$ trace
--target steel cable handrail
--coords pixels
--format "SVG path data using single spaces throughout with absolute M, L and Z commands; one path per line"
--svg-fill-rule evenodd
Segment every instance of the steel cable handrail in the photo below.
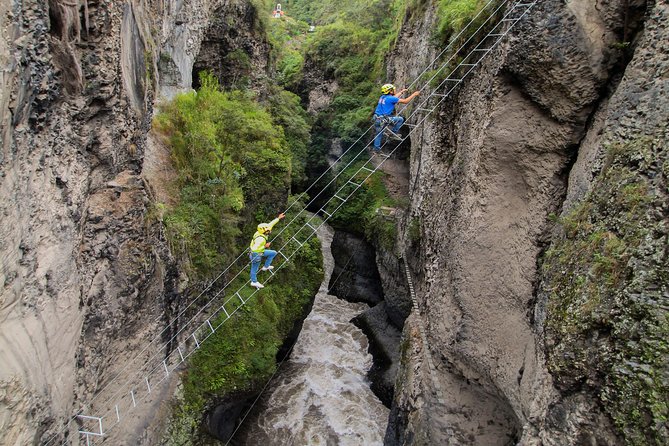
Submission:
M 339 188 L 331 198 L 322 206 L 321 210 L 329 215 L 321 222 L 321 226 L 341 208 L 348 198 L 354 194 L 371 175 L 373 175 L 390 156 L 397 150 L 397 145 L 384 160 L 372 169 L 364 167 L 372 161 L 370 160 L 357 170 L 343 186 Z M 164 330 L 145 347 L 136 358 L 140 357 L 157 339 L 161 337 L 170 326 L 181 316 L 233 266 L 237 263 L 242 256 L 248 252 L 248 249 L 243 252 L 196 297 L 167 326 Z M 203 313 L 225 289 L 228 285 L 244 271 L 242 268 L 237 274 L 222 287 L 189 321 L 185 323 L 183 328 L 178 331 L 169 341 L 165 342 L 157 354 L 153 355 L 152 359 L 159 355 L 161 349 L 166 347 L 176 341 L 178 342 L 178 338 L 191 323 L 195 321 L 195 318 Z M 353 157 L 321 191 L 287 224 L 282 229 L 277 235 L 277 237 L 287 229 L 306 209 L 311 204 L 332 184 L 337 180 L 350 165 L 354 163 L 362 152 L 366 150 L 371 143 L 371 141 Z M 463 48 L 473 39 L 476 35 L 502 7 L 511 2 L 507 1 L 502 3 L 490 16 L 454 54 L 444 63 L 442 63 L 440 67 L 424 85 L 429 85 L 437 76 L 450 62 L 458 53 Z M 324 177 L 326 173 L 339 163 L 354 146 L 375 127 L 370 126 L 364 134 L 360 137 L 324 172 L 313 182 L 311 186 L 296 199 L 291 204 L 286 210 L 286 212 L 292 208 L 296 203 L 300 202 L 301 198 Z M 484 54 L 461 78 L 445 95 L 437 95 L 442 97 L 435 106 L 416 124 L 414 124 L 408 135 L 403 138 L 404 141 L 412 134 L 415 129 L 422 124 L 425 120 L 446 98 L 486 55 Z M 299 230 L 295 232 L 296 236 L 301 231 L 308 226 L 313 230 L 309 235 L 305 241 L 301 243 L 295 252 L 289 256 L 285 256 L 282 252 L 287 247 L 291 240 L 285 243 L 278 251 L 286 261 L 279 266 L 274 273 L 268 280 L 286 264 L 306 242 L 310 238 L 316 233 L 317 228 L 313 228 L 310 223 L 312 219 L 310 218 Z M 353 191 L 343 200 L 338 194 L 363 170 L 369 171 L 368 175 L 354 187 Z M 231 316 L 258 292 L 256 289 L 245 301 L 238 292 L 245 287 L 241 287 L 237 292 L 224 302 L 218 311 L 238 296 L 242 299 L 242 304 L 234 309 L 223 322 L 227 321 Z M 527 3 L 517 2 L 509 12 L 510 13 L 519 5 L 529 6 L 519 18 L 513 19 L 514 24 L 522 18 L 537 1 Z M 89 403 L 92 405 L 100 394 L 109 387 L 112 383 L 129 365 L 128 363 L 111 381 L 107 383 Z M 335 199 L 336 196 L 341 202 L 332 212 L 325 211 L 325 207 Z M 449 79 L 445 78 L 421 104 L 427 103 L 429 99 L 435 96 L 434 92 L 442 88 Z M 483 8 L 477 15 L 452 41 L 448 48 L 453 44 L 457 39 L 483 11 Z M 503 33 L 498 35 L 501 37 L 490 47 L 494 47 L 509 32 L 510 28 Z M 426 69 L 410 84 L 413 85 L 429 70 Z M 417 114 L 420 106 L 408 117 L 407 121 Z M 82 412 L 80 411 L 77 415 L 73 416 L 67 424 L 68 425 Z M 198 330 L 202 328 L 205 324 L 201 324 L 193 333 L 193 337 Z M 472 50 L 463 60 L 463 61 L 473 54 L 475 50 Z M 490 32 L 480 41 L 482 42 L 489 37 Z M 103 403 L 108 403 L 112 398 L 105 399 Z M 461 62 L 451 73 L 460 68 Z M 494 1 L 490 0 L 484 9 Z M 503 18 L 493 29 L 505 20 Z M 432 61 L 428 67 L 432 67 L 435 61 Z M 444 49 L 437 58 L 444 54 Z M 297 241 L 294 235 L 291 239 Z M 211 326 L 210 319 L 207 319 L 207 321 Z M 212 327 L 212 334 L 216 331 Z M 147 363 L 139 370 L 143 370 Z M 114 395 L 118 395 L 117 391 Z M 53 440 L 49 440 L 48 444 Z M 216 328 L 220 327 L 221 323 Z
M 290 221 L 282 227 L 275 237 L 279 236 L 297 220 L 306 210 L 312 204 L 333 184 L 343 175 L 347 168 L 356 162 L 358 157 L 370 146 L 371 140 L 342 168 L 338 172 Z M 248 252 L 247 248 L 204 290 L 196 297 L 168 324 L 166 328 L 153 339 L 136 357 L 139 357 L 164 334 L 167 329 L 196 302 L 205 293 L 243 256 Z M 161 348 L 165 348 L 187 329 L 190 324 L 210 306 L 214 299 L 218 297 L 228 284 L 241 274 L 241 270 L 231 279 L 195 314 L 174 334 L 170 340 L 163 343 Z M 341 161 L 358 142 L 374 128 L 373 124 L 325 171 L 283 212 L 286 213 L 336 165 Z M 490 0 L 468 24 L 452 40 L 450 44 L 427 66 L 433 66 L 436 60 L 448 50 L 462 33 L 467 30 L 473 21 L 481 15 L 485 8 L 497 0 Z M 482 27 L 481 25 L 464 44 L 443 64 L 441 68 L 449 63 L 461 49 L 465 47 Z M 127 364 L 107 385 L 110 385 L 113 380 L 127 369 L 133 362 Z M 423 70 L 411 84 L 412 86 L 428 70 Z M 508 1 L 500 4 L 493 14 L 500 10 Z M 425 83 L 427 84 L 436 77 L 436 73 Z M 98 391 L 98 395 L 106 389 L 104 388 Z

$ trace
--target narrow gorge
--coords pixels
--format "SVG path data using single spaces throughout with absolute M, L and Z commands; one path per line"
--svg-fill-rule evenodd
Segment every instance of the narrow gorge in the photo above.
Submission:
M 669 4 L 663 0 L 546 0 L 534 2 L 455 0 L 288 1 L 279 6 L 264 0 L 9 0 L 0 5 L 0 135 L 0 216 L 0 445 L 106 444 L 111 445 L 222 445 L 237 427 L 242 433 L 235 444 L 534 445 L 660 445 L 669 443 L 669 130 Z M 380 156 L 369 153 L 372 114 L 383 83 L 422 92 L 404 111 L 403 142 Z M 258 225 L 283 212 L 287 215 L 274 229 L 270 249 L 280 250 L 273 272 L 260 272 L 265 288 L 256 292 L 248 284 L 248 241 Z M 337 325 L 355 350 L 324 349 L 325 362 L 357 358 L 334 372 L 343 381 L 302 371 L 301 348 Z M 352 396 L 353 403 L 323 425 L 296 436 L 297 427 L 325 411 L 332 393 Z M 299 338 L 289 371 L 266 390 L 278 364 Z M 324 296 L 342 298 L 337 323 L 311 312 L 330 306 Z M 481 51 L 485 33 L 501 36 L 494 46 Z M 252 412 L 253 428 L 243 416 L 262 395 L 264 405 Z M 485 53 L 468 65 L 467 53 Z M 315 392 L 296 387 L 310 381 Z

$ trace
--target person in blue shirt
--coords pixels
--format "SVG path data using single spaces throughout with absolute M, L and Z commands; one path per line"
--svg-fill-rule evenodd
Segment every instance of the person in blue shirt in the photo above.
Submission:
M 374 125 L 376 133 L 374 141 L 374 149 L 377 153 L 381 150 L 382 140 L 384 128 L 389 125 L 392 125 L 392 129 L 387 130 L 388 135 L 401 141 L 402 137 L 398 134 L 400 128 L 404 122 L 404 118 L 400 116 L 393 116 L 396 104 L 407 104 L 421 93 L 416 91 L 406 98 L 400 98 L 408 89 L 403 89 L 396 93 L 394 84 L 386 84 L 381 87 L 381 95 L 374 113 Z

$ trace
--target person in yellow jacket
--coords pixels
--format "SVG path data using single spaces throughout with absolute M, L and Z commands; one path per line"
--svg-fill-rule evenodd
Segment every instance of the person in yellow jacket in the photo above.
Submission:
M 263 257 L 266 258 L 264 266 L 259 270 L 264 271 L 268 271 L 274 268 L 271 264 L 273 259 L 277 254 L 276 251 L 268 249 L 271 244 L 267 241 L 267 237 L 270 233 L 272 229 L 281 219 L 285 218 L 285 214 L 281 213 L 277 218 L 268 223 L 262 223 L 257 226 L 257 231 L 254 235 L 250 245 L 251 254 L 250 255 L 251 262 L 250 285 L 258 289 L 264 288 L 264 285 L 260 284 L 257 279 L 257 273 Z

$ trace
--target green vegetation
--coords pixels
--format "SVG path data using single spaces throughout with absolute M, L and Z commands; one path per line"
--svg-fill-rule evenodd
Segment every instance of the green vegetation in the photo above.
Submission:
M 378 97 L 378 85 L 386 81 L 382 78 L 385 57 L 395 40 L 401 24 L 404 11 L 404 1 L 371 0 L 361 1 L 346 0 L 338 3 L 315 1 L 295 0 L 281 3 L 287 16 L 280 20 L 271 20 L 269 26 L 270 41 L 274 46 L 279 83 L 297 92 L 302 86 L 304 66 L 321 77 L 323 81 L 334 81 L 337 87 L 328 106 L 315 117 L 311 144 L 301 152 L 306 160 L 305 181 L 292 183 L 299 186 L 309 184 L 327 168 L 326 155 L 335 137 L 345 149 L 355 142 L 368 127 L 373 109 Z M 387 195 L 380 172 L 364 185 L 353 198 L 338 213 L 332 223 L 359 233 L 390 247 L 395 243 L 395 224 L 376 210 L 381 206 L 392 206 L 396 204 Z M 307 33 L 309 23 L 318 26 L 315 33 Z M 355 170 L 349 169 L 342 177 L 352 174 Z
M 486 4 L 488 0 L 438 0 L 438 14 L 439 20 L 436 34 L 442 42 L 447 42 L 451 36 L 455 35 L 463 29 L 471 20 Z
M 274 123 L 283 129 L 286 142 L 291 151 L 292 156 L 291 161 L 291 178 L 293 187 L 302 190 L 306 187 L 305 182 L 307 181 L 306 172 L 308 149 L 311 140 L 310 133 L 311 127 L 310 120 L 306 112 L 302 107 L 298 96 L 291 92 L 274 87 L 270 89 L 271 95 L 267 100 L 268 104 L 268 108 L 273 117 Z
M 258 221 L 268 221 L 285 207 L 293 172 L 302 180 L 310 126 L 295 94 L 271 88 L 266 108 L 258 104 L 251 94 L 237 91 L 222 92 L 215 78 L 209 74 L 202 74 L 200 91 L 178 95 L 172 102 L 162 105 L 154 123 L 155 130 L 165 136 L 172 149 L 172 161 L 179 175 L 169 187 L 175 196 L 175 204 L 157 203 L 151 215 L 163 222 L 172 250 L 187 266 L 189 275 L 195 279 L 204 279 L 218 273 L 244 250 Z M 223 398 L 231 392 L 253 389 L 264 383 L 274 370 L 277 350 L 296 321 L 300 319 L 322 280 L 322 260 L 319 240 L 313 236 L 294 256 L 291 263 L 284 266 L 268 285 L 217 330 L 191 357 L 188 371 L 183 378 L 183 404 L 175 408 L 175 418 L 170 435 L 174 438 L 191 438 L 209 401 Z M 279 249 L 305 222 L 302 216 L 271 242 Z M 244 272 L 225 288 L 233 292 L 240 288 L 246 299 L 254 290 L 244 286 L 249 274 Z M 247 267 L 244 258 L 233 273 Z M 231 303 L 225 306 L 230 314 L 238 303 Z M 305 203 L 297 203 L 294 208 L 302 209 Z M 283 260 L 276 258 L 275 265 L 280 266 Z
M 304 57 L 301 50 L 307 37 L 308 24 L 287 16 L 280 20 L 270 20 L 268 27 L 268 38 L 272 47 L 273 57 L 276 63 L 277 74 L 276 79 L 279 85 L 296 90 L 302 80 L 303 73 Z
M 348 2 L 332 4 L 323 3 L 319 12 L 324 15 L 314 17 L 314 21 L 320 24 L 318 30 L 307 42 L 305 48 L 305 60 L 321 72 L 324 78 L 335 80 L 338 88 L 329 107 L 316 118 L 319 125 L 334 137 L 341 138 L 343 146 L 348 147 L 366 130 L 379 94 L 378 86 L 386 81 L 383 74 L 385 57 L 396 37 L 401 23 L 397 18 L 403 4 L 401 1 L 375 1 L 369 0 L 365 2 Z M 317 145 L 312 148 L 316 153 L 324 154 L 327 149 L 327 139 L 322 147 Z M 327 13 L 332 8 L 338 8 L 338 16 L 332 16 Z M 311 14 L 320 2 L 310 2 Z
M 398 204 L 389 195 L 383 182 L 384 172 L 378 171 L 367 179 L 364 183 L 350 199 L 340 207 L 329 222 L 334 227 L 359 234 L 391 251 L 396 241 L 396 224 L 394 219 L 390 219 L 378 210 L 383 207 L 393 208 Z M 364 161 L 358 161 L 350 166 L 339 178 L 344 182 L 351 178 L 362 165 Z M 355 186 L 348 184 L 339 195 L 345 197 L 350 194 Z M 340 204 L 339 200 L 333 200 L 327 208 L 331 213 Z M 367 175 L 364 171 L 352 180 L 358 182 L 362 182 Z M 341 183 L 336 186 L 341 188 Z
M 295 255 L 293 260 L 280 269 L 269 285 L 254 296 L 254 300 L 240 309 L 241 315 L 226 322 L 193 356 L 189 372 L 184 379 L 184 411 L 202 412 L 207 401 L 234 391 L 246 390 L 261 387 L 275 370 L 275 357 L 278 349 L 295 322 L 303 316 L 304 309 L 316 293 L 322 278 L 322 259 L 319 240 L 313 236 Z M 248 278 L 245 274 L 227 287 L 233 292 L 244 286 Z M 293 235 L 294 231 L 287 231 L 272 242 L 278 248 Z M 246 300 L 253 292 L 254 288 L 244 287 L 241 293 Z M 229 312 L 233 311 L 238 302 L 234 301 L 226 306 Z M 298 227 L 306 222 L 303 218 L 292 224 Z M 281 265 L 282 261 L 277 258 L 274 264 Z
M 256 103 L 250 95 L 238 92 L 222 92 L 214 77 L 205 73 L 201 79 L 202 88 L 198 91 L 179 95 L 171 103 L 163 105 L 155 121 L 155 128 L 168 137 L 172 150 L 173 161 L 179 175 L 174 183 L 179 192 L 178 205 L 166 209 L 163 216 L 167 235 L 173 249 L 181 257 L 187 259 L 192 273 L 202 277 L 227 265 L 236 255 L 236 250 L 224 249 L 235 245 L 235 239 L 240 233 L 238 224 L 242 216 L 247 218 L 274 214 L 285 200 L 290 179 L 292 153 L 288 149 L 283 129 L 275 124 L 271 115 Z
M 562 390 L 571 391 L 585 386 L 593 389 L 628 445 L 659 445 L 669 443 L 668 421 L 669 367 L 667 360 L 669 356 L 669 270 L 666 262 L 668 250 L 667 203 L 666 197 L 669 163 L 664 143 L 643 138 L 631 143 L 613 146 L 603 172 L 582 204 L 561 220 L 565 236 L 546 253 L 543 268 L 545 288 L 549 294 L 546 328 L 550 369 Z

